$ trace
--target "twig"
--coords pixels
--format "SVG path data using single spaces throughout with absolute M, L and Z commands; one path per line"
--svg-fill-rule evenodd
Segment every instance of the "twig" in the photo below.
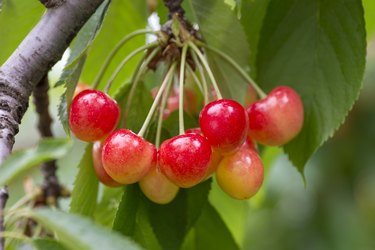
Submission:
M 184 16 L 185 11 L 183 9 L 181 5 L 183 1 L 184 0 L 164 0 L 164 5 L 169 9 L 169 13 L 168 16 L 170 20 L 175 13 L 179 14 L 180 16 Z
M 48 76 L 46 74 L 41 81 L 35 86 L 33 93 L 34 102 L 39 119 L 38 120 L 38 128 L 40 133 L 42 137 L 53 137 L 51 126 L 53 121 L 49 112 L 49 98 L 48 94 L 49 86 Z M 57 169 L 56 160 L 51 160 L 53 161 L 46 162 L 41 165 L 41 171 L 44 176 L 44 180 L 41 188 L 42 188 L 44 200 L 47 205 L 58 205 L 57 203 L 58 199 L 61 195 L 62 187 L 59 182 L 56 173 Z
M 5 231 L 4 220 L 4 212 L 6 204 L 7 201 L 9 196 L 8 192 L 7 187 L 2 187 L 4 188 L 0 188 L 0 233 L 2 233 Z M 4 250 L 5 248 L 5 240 L 0 234 L 0 250 Z

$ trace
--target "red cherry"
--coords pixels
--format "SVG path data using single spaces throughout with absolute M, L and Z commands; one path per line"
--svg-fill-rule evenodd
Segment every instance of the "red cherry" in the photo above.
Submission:
M 273 146 L 277 146 L 284 145 L 295 137 L 300 131 L 303 125 L 304 115 L 303 104 L 298 94 L 291 88 L 284 86 L 280 86 L 271 91 L 267 97 L 255 103 L 249 107 L 247 111 L 249 118 L 249 136 L 256 141 L 262 144 Z
M 142 191 L 147 198 L 156 203 L 161 204 L 166 204 L 172 201 L 178 193 L 179 187 L 174 184 L 161 172 L 159 168 L 155 166 L 155 167 L 151 169 L 147 175 L 139 181 L 139 185 Z
M 231 155 L 225 156 L 220 163 L 216 172 L 217 181 L 222 190 L 232 197 L 238 199 L 247 199 L 255 195 L 261 186 L 263 181 L 264 175 L 263 165 L 257 152 L 246 143 L 244 143 L 237 152 Z
M 223 157 L 219 151 L 215 150 L 213 150 L 212 153 L 212 158 L 207 171 L 204 179 L 207 179 L 212 176 L 211 175 L 215 173 Z
M 121 184 L 112 179 L 107 173 L 104 168 L 102 162 L 102 153 L 103 143 L 102 141 L 98 141 L 93 144 L 92 154 L 93 164 L 96 175 L 100 182 L 107 186 L 112 187 L 116 187 L 121 186 Z
M 163 142 L 159 151 L 159 160 L 160 168 L 167 178 L 171 180 L 175 184 L 180 187 L 186 188 L 194 186 L 203 180 L 207 172 L 209 164 L 211 160 L 212 150 L 210 145 L 206 139 L 200 135 L 191 133 L 177 136 Z
M 186 129 L 185 132 L 187 134 L 192 133 L 196 134 L 203 135 L 203 134 L 200 128 L 188 128 L 190 129 Z
M 249 85 L 246 92 L 244 104 L 245 107 L 249 107 L 252 104 L 257 101 L 257 93 L 255 89 L 250 85 Z
M 104 168 L 108 174 L 110 176 L 116 181 L 122 184 L 131 184 L 137 182 L 142 178 L 156 165 L 157 157 L 157 152 L 155 146 L 131 131 L 126 129 L 121 129 L 112 133 L 105 141 L 102 153 L 102 160 Z
M 85 141 L 92 142 L 103 139 L 116 127 L 120 114 L 120 110 L 115 100 L 114 100 L 106 94 L 100 91 L 94 90 L 82 90 L 73 100 L 70 107 L 69 118 L 69 125 L 71 130 L 78 139 Z
M 204 135 L 212 146 L 223 154 L 229 153 L 238 147 L 242 145 L 246 138 L 248 127 L 248 118 L 245 110 L 240 104 L 232 100 L 223 99 L 214 101 L 206 105 L 200 113 L 199 121 L 200 127 Z

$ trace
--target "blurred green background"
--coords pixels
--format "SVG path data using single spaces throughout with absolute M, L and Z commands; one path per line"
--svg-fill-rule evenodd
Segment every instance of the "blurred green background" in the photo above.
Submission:
M 245 249 L 307 249 L 332 250 L 375 249 L 375 61 L 375 38 L 372 34 L 373 39 L 369 39 L 368 48 L 367 66 L 363 90 L 358 101 L 349 115 L 346 121 L 332 139 L 327 142 L 313 157 L 306 168 L 305 175 L 305 183 L 298 172 L 278 149 L 266 149 L 263 156 L 267 170 L 265 182 L 260 193 L 249 201 L 235 201 L 227 197 L 218 188 L 214 188 L 209 198 L 218 210 L 229 227 L 238 243 Z M 59 178 L 71 188 L 77 171 L 78 160 L 83 152 L 84 144 L 76 141 L 69 154 L 58 161 L 59 167 Z M 33 145 L 39 140 L 34 109 L 32 104 L 23 120 L 19 133 L 16 138 L 15 150 L 29 147 Z M 23 184 L 25 176 L 31 176 L 37 184 L 41 179 L 40 173 L 35 169 L 14 182 L 10 187 L 11 193 L 9 207 L 23 195 Z M 55 118 L 53 129 L 57 138 L 66 136 L 57 118 L 57 106 L 63 88 L 52 88 L 51 93 L 51 101 L 50 110 Z M 57 81 L 62 65 L 57 65 L 50 75 L 51 87 Z M 69 201 L 65 199 L 62 203 L 62 208 L 68 208 Z

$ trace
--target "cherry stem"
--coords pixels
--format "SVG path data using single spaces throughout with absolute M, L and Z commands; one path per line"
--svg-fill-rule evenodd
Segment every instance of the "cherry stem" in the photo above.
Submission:
M 155 144 L 156 148 L 159 148 L 160 144 L 161 135 L 163 118 L 164 118 L 164 112 L 168 99 L 169 94 L 172 86 L 172 81 L 174 77 L 170 77 L 168 81 L 166 89 L 165 88 L 164 94 L 162 98 L 161 103 L 159 110 L 159 115 L 157 124 L 157 128 L 156 135 Z
M 150 62 L 154 57 L 160 50 L 159 46 L 158 48 L 157 46 L 144 61 L 142 58 L 143 63 L 139 64 L 138 66 L 139 66 L 135 73 L 134 74 L 131 81 L 131 89 L 129 93 L 128 99 L 126 103 L 125 109 L 125 113 L 124 118 L 126 119 L 128 115 L 129 110 L 134 96 L 136 88 L 138 85 L 139 80 L 141 76 L 147 69 L 147 67 Z
M 245 80 L 249 82 L 249 83 L 256 91 L 261 99 L 265 98 L 267 96 L 265 93 L 258 85 L 235 60 L 225 53 L 217 49 L 202 43 L 202 46 L 213 52 L 214 52 L 220 56 L 224 59 L 233 67 L 238 71 Z
M 107 83 L 105 89 L 104 87 L 104 92 L 107 93 L 110 89 L 112 84 L 115 79 L 119 74 L 125 65 L 135 56 L 139 53 L 143 51 L 157 46 L 158 43 L 156 42 L 148 44 L 142 46 L 137 49 L 133 51 L 126 57 L 121 62 L 118 66 L 115 71 L 111 76 Z
M 185 70 L 186 58 L 188 46 L 187 44 L 183 47 L 182 51 L 180 68 L 179 81 L 179 133 L 180 135 L 185 133 L 184 124 L 184 86 Z
M 138 136 L 143 137 L 148 127 L 154 113 L 159 103 L 163 93 L 166 87 L 170 81 L 174 72 L 175 66 L 176 64 L 174 63 L 169 69 L 161 85 L 150 109 L 144 123 L 143 124 L 139 132 L 138 131 Z
M 192 77 L 193 77 L 194 81 L 199 89 L 202 95 L 204 94 L 203 86 L 202 83 L 195 73 L 189 65 L 187 63 L 187 68 Z
M 192 53 L 192 57 L 194 62 L 197 66 L 197 67 L 202 79 L 204 94 L 204 102 L 206 105 L 209 101 L 208 100 L 208 87 L 206 78 L 202 67 L 198 60 L 198 59 L 195 53 Z
M 114 57 L 126 42 L 127 42 L 134 37 L 138 36 L 139 35 L 150 33 L 155 33 L 154 31 L 147 29 L 139 29 L 141 30 L 137 30 L 127 35 L 121 40 L 120 40 L 110 53 L 106 59 L 97 76 L 94 81 L 93 86 L 93 88 L 97 88 L 106 71 Z
M 203 55 L 201 51 L 199 49 L 193 42 L 188 42 L 189 45 L 194 51 L 197 55 L 203 65 L 209 76 L 218 98 L 218 99 L 222 99 L 223 98 L 215 78 L 210 67 L 209 67 L 208 63 L 206 59 Z

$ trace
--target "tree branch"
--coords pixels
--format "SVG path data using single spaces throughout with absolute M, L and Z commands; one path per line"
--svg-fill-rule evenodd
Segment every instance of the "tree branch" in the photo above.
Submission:
M 38 128 L 40 133 L 42 137 L 52 137 L 53 135 L 51 127 L 53 119 L 50 115 L 49 110 L 49 98 L 48 94 L 49 86 L 48 75 L 45 75 L 39 83 L 35 87 L 33 93 L 34 102 L 38 116 Z M 59 184 L 58 178 L 56 174 L 57 169 L 56 160 L 51 160 L 53 161 L 46 162 L 41 165 L 41 171 L 44 177 L 44 180 L 42 185 L 43 197 L 46 204 L 51 205 L 58 205 L 57 203 L 58 199 L 61 195 L 64 188 Z
M 2 188 L 0 188 L 0 233 L 4 232 L 5 231 L 4 220 L 4 212 L 7 200 L 8 200 L 9 194 L 8 196 L 8 191 L 6 187 Z M 5 241 L 3 237 L 1 235 L 0 238 L 0 250 L 4 250 L 5 248 L 4 243 L 5 245 Z
M 74 37 L 103 1 L 104 0 L 92 0 L 88 1 L 76 0 L 66 0 L 61 6 L 48 9 L 37 25 L 33 29 L 26 37 L 16 50 L 0 68 L 0 165 L 10 153 L 14 143 L 14 137 L 18 132 L 18 127 L 25 112 L 28 107 L 28 101 L 32 91 L 35 86 L 47 73 L 52 66 L 59 60 Z

